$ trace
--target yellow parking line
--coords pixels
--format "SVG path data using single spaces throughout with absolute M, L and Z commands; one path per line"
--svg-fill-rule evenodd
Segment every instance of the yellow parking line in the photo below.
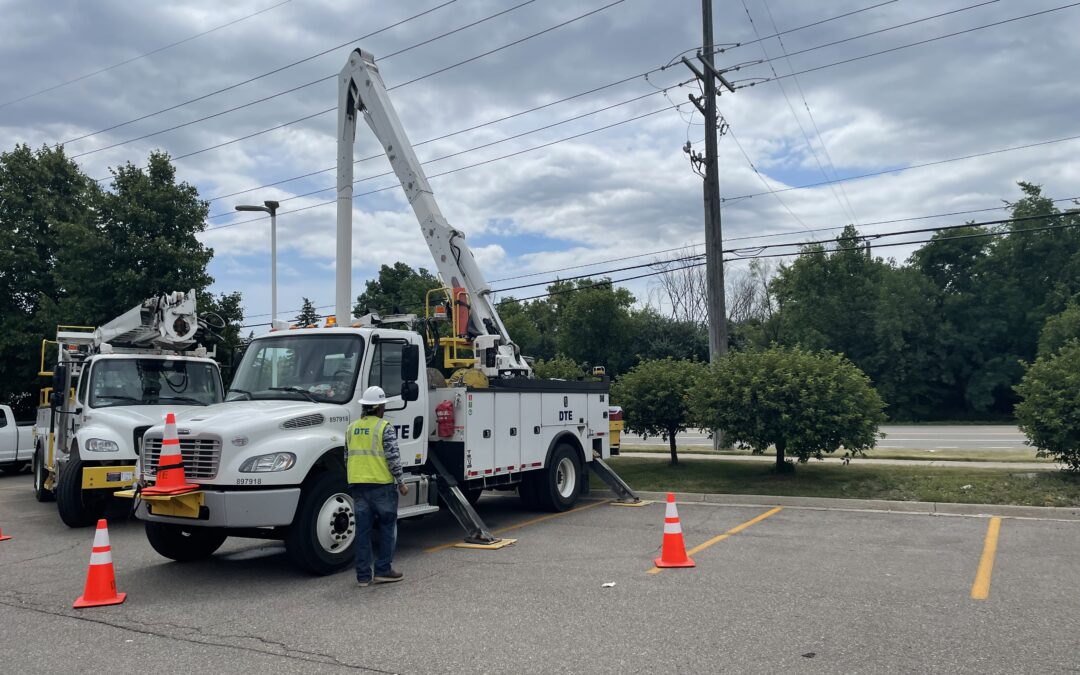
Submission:
M 722 534 L 712 538 L 701 544 L 687 551 L 687 555 L 691 556 L 742 531 L 755 524 L 764 520 L 781 511 L 783 507 L 774 507 L 768 511 L 757 516 L 733 528 Z M 655 574 L 663 570 L 655 566 L 648 571 L 649 574 Z
M 500 535 L 513 530 L 536 524 L 593 508 L 609 503 L 611 500 L 604 500 L 580 506 L 563 512 L 549 514 L 491 531 L 495 535 Z M 448 549 L 454 547 L 458 542 L 456 541 L 424 549 L 424 553 L 432 553 Z
M 992 574 L 1000 531 L 1001 517 L 994 517 L 990 519 L 979 564 L 974 583 L 971 590 L 971 598 L 977 600 L 984 600 L 988 598 Z

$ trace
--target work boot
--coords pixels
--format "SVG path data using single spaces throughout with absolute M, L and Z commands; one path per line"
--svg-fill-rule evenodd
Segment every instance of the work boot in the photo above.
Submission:
M 371 584 L 371 580 L 369 579 L 362 580 L 358 579 L 357 582 L 359 588 L 367 587 Z
M 403 580 L 403 575 L 401 572 L 391 569 L 390 572 L 382 574 L 376 574 L 374 580 L 376 584 L 397 582 Z

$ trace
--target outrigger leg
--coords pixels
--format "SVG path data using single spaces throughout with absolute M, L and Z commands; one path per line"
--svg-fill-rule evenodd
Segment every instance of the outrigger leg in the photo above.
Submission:
M 465 497 L 459 487 L 456 479 L 442 464 L 437 457 L 432 454 L 428 458 L 438 475 L 437 486 L 438 492 L 444 503 L 467 533 L 465 543 L 456 545 L 460 547 L 477 548 L 499 548 L 513 543 L 517 540 L 498 538 L 491 533 L 482 519 Z
M 617 496 L 615 504 L 626 505 L 642 505 L 643 503 L 626 482 L 607 464 L 598 456 L 594 455 L 593 460 L 589 463 L 592 470 Z

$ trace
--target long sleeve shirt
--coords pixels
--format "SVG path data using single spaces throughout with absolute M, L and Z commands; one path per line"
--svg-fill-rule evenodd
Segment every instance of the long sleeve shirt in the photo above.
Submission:
M 400 450 L 397 443 L 397 436 L 396 431 L 393 425 L 387 424 L 384 429 L 382 441 L 384 454 L 387 466 L 394 479 L 396 485 L 402 484 L 403 471 L 400 458 Z

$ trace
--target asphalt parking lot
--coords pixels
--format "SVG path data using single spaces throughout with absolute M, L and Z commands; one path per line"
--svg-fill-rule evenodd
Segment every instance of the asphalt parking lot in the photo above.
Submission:
M 1080 672 L 1080 522 L 1003 518 L 995 550 L 984 554 L 992 518 L 681 503 L 682 525 L 697 568 L 649 573 L 662 538 L 663 504 L 627 509 L 591 500 L 569 513 L 550 516 L 524 511 L 513 497 L 485 496 L 478 507 L 490 526 L 519 541 L 497 552 L 450 548 L 461 536 L 450 516 L 442 514 L 401 524 L 397 564 L 407 579 L 396 585 L 356 588 L 351 571 L 329 577 L 306 577 L 288 566 L 280 544 L 231 538 L 212 560 L 187 564 L 166 561 L 149 548 L 138 521 L 113 520 L 110 529 L 118 587 L 129 594 L 124 605 L 75 611 L 70 604 L 82 591 L 94 530 L 70 530 L 60 522 L 53 505 L 34 502 L 28 476 L 0 477 L 0 528 L 15 538 L 0 543 L 0 662 L 6 672 L 120 670 L 171 672 L 319 672 L 486 673 L 817 672 Z M 985 584 L 985 600 L 971 597 Z

